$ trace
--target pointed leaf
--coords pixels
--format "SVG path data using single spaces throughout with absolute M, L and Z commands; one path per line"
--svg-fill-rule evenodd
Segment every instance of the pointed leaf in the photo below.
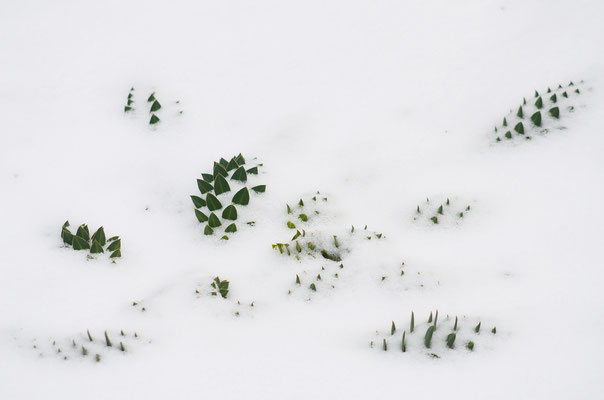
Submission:
M 229 233 L 233 233 L 237 231 L 237 228 L 235 223 L 231 223 L 230 226 L 229 224 L 225 230 L 225 232 Z
M 250 188 L 257 193 L 264 193 L 266 189 L 266 185 L 260 185 Z
M 218 199 L 211 193 L 207 193 L 206 198 L 206 204 L 209 210 L 212 211 L 218 210 L 222 208 L 222 205 Z
M 153 92 L 149 97 L 147 101 L 147 102 L 151 102 L 155 101 L 155 92 Z
M 194 209 L 196 217 L 200 223 L 204 223 L 204 222 L 208 221 L 208 219 L 207 215 L 200 211 L 196 209 Z
M 97 240 L 93 240 L 92 247 L 91 245 L 90 253 L 93 254 L 104 253 L 103 247 L 101 245 Z
M 235 157 L 233 157 L 229 162 L 226 167 L 226 170 L 229 171 L 234 170 L 232 169 L 237 169 L 239 166 L 236 161 Z
M 241 153 L 236 157 L 236 161 L 239 166 L 241 166 L 245 164 L 246 162 L 244 158 Z
M 230 179 L 233 180 L 237 180 L 242 182 L 246 182 L 247 180 L 247 174 L 243 166 L 241 166 L 234 172 Z
M 541 115 L 540 111 L 536 111 L 531 117 L 531 120 L 535 126 L 540 127 L 542 122 Z
M 150 112 L 154 112 L 160 109 L 161 108 L 161 104 L 156 100 L 155 100 L 152 105 L 150 111 Z
M 91 240 L 93 241 L 97 241 L 101 246 L 105 246 L 106 242 L 106 238 L 104 230 L 105 229 L 101 226 L 92 236 Z
M 523 118 L 523 110 L 521 105 L 518 110 L 516 115 L 520 118 Z
M 232 202 L 235 204 L 244 205 L 248 205 L 250 197 L 249 196 L 249 192 L 246 186 L 236 193 L 233 197 Z
M 117 250 L 121 248 L 121 239 L 117 239 L 117 240 L 112 241 L 108 247 L 107 248 L 108 251 L 113 251 Z
M 161 121 L 160 120 L 155 114 L 152 114 L 150 119 L 149 124 L 152 125 L 156 124 Z
M 190 195 L 192 196 L 190 196 L 193 202 L 193 203 L 196 208 L 200 208 L 206 206 L 206 204 L 205 200 L 198 196 Z
M 215 228 L 220 226 L 222 225 L 218 217 L 212 212 L 209 217 L 208 224 L 211 228 Z
M 118 249 L 114 251 L 110 256 L 110 258 L 117 258 L 121 257 L 121 249 Z
M 559 119 L 560 112 L 558 107 L 554 107 L 549 110 L 549 114 L 553 117 L 557 119 Z
M 226 168 L 228 165 L 228 161 L 226 159 L 222 158 L 219 161 L 220 164 L 226 169 Z
M 253 167 L 247 170 L 248 175 L 249 174 L 253 174 L 257 175 L 258 173 L 258 169 L 257 167 Z
M 213 186 L 205 180 L 197 179 L 197 181 L 198 187 L 202 195 L 213 190 Z
M 228 174 L 224 166 L 218 163 L 214 162 L 214 166 L 213 171 L 214 178 L 216 178 L 217 175 L 223 175 L 221 176 L 226 177 L 229 175 Z
M 214 178 L 214 176 L 212 174 L 202 173 L 202 177 L 204 181 L 209 182 L 213 182 Z
M 557 96 L 558 95 L 554 94 L 550 97 L 550 99 L 552 103 L 556 103 L 557 101 Z
M 229 185 L 225 178 L 221 175 L 220 174 L 216 176 L 214 184 L 214 190 L 216 195 L 219 195 L 223 193 L 228 192 L 231 190 Z
M 524 134 L 524 127 L 522 123 L 523 122 L 519 122 L 515 125 L 514 130 L 519 134 Z
M 212 235 L 214 232 L 214 230 L 208 225 L 206 225 L 204 229 L 204 235 Z
M 543 106 L 543 102 L 541 97 L 539 97 L 535 103 L 535 105 L 537 109 L 541 109 Z
M 90 245 L 88 241 L 76 235 L 77 236 L 73 236 L 73 249 L 76 250 L 90 249 Z
M 427 330 L 424 339 L 424 343 L 426 348 L 430 348 L 431 346 L 431 342 L 434 331 L 434 327 L 432 324 Z
M 237 211 L 234 205 L 231 204 L 225 208 L 222 214 L 222 218 L 224 219 L 233 220 L 233 221 L 237 219 Z

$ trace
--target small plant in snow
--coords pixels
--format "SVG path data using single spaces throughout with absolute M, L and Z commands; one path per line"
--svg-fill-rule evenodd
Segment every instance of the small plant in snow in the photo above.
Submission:
M 583 80 L 577 85 L 571 81 L 567 86 L 559 85 L 554 89 L 549 88 L 541 94 L 536 90 L 533 97 L 524 98 L 522 104 L 511 110 L 503 119 L 502 123 L 494 127 L 494 138 L 495 142 L 510 141 L 520 139 L 529 140 L 535 135 L 545 134 L 554 129 L 566 129 L 560 123 L 563 118 L 576 110 L 579 106 L 579 97 L 583 92 Z
M 375 348 L 374 343 L 383 343 L 381 350 L 386 351 L 392 350 L 403 353 L 412 352 L 423 353 L 433 358 L 439 358 L 449 351 L 456 350 L 474 351 L 477 347 L 476 343 L 489 341 L 497 335 L 497 330 L 494 326 L 486 332 L 481 329 L 481 321 L 464 317 L 460 318 L 456 315 L 454 318 L 447 315 L 444 320 L 440 319 L 438 310 L 434 313 L 430 312 L 429 317 L 422 322 L 417 320 L 412 311 L 409 322 L 402 324 L 397 324 L 393 319 L 388 330 L 383 333 L 376 331 L 376 337 L 370 343 L 371 347 Z
M 228 295 L 229 291 L 229 286 L 230 282 L 226 280 L 220 280 L 219 277 L 215 277 L 211 285 L 214 290 L 210 293 L 214 296 L 217 296 L 219 293 L 222 298 L 226 299 Z
M 462 223 L 471 212 L 472 208 L 469 203 L 463 203 L 454 197 L 448 198 L 448 197 L 437 200 L 426 198 L 426 201 L 417 205 L 412 218 L 414 222 L 421 222 L 425 225 L 436 226 L 443 226 L 456 225 Z
M 121 240 L 118 236 L 114 236 L 107 239 L 103 227 L 98 228 L 91 236 L 87 224 L 81 224 L 74 235 L 69 229 L 69 221 L 66 221 L 63 225 L 61 232 L 61 237 L 66 247 L 70 246 L 75 250 L 88 250 L 90 254 L 97 254 L 108 252 L 110 258 L 116 258 L 121 257 Z
M 202 173 L 202 179 L 197 179 L 197 186 L 201 195 L 191 195 L 195 216 L 200 223 L 205 224 L 204 235 L 213 235 L 218 232 L 222 240 L 229 240 L 228 234 L 236 233 L 238 229 L 236 222 L 239 218 L 240 211 L 249 205 L 251 198 L 257 194 L 265 193 L 266 185 L 255 185 L 248 188 L 249 181 L 259 174 L 259 169 L 263 164 L 248 165 L 243 155 L 239 154 L 228 161 L 222 157 L 219 162 L 214 162 L 213 173 Z M 255 221 L 247 221 L 246 224 L 253 226 Z

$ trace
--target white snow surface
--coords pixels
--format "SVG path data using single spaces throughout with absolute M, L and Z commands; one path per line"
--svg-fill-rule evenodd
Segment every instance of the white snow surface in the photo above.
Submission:
M 602 93 L 604 58 L 604 2 L 579 0 L 407 1 L 48 1 L 6 0 L 0 3 L 0 392 L 0 399 L 393 399 L 597 399 L 604 393 L 604 328 L 602 248 L 604 229 L 604 97 Z M 336 289 L 318 290 L 310 299 L 294 285 L 295 275 L 336 266 L 331 260 L 297 261 L 279 254 L 270 245 L 290 238 L 284 206 L 319 190 L 329 199 L 328 225 L 345 232 L 353 225 L 385 234 L 385 239 L 355 242 Z M 265 194 L 254 196 L 247 211 L 257 226 L 244 227 L 227 242 L 203 235 L 203 226 L 196 221 L 189 195 L 198 193 L 195 181 L 220 158 L 241 154 L 265 164 L 257 181 L 268 186 Z M 585 80 L 584 106 L 563 121 L 566 128 L 523 142 L 493 144 L 493 127 L 526 96 L 569 81 Z M 405 354 L 393 343 L 387 353 L 369 346 L 377 331 L 388 335 L 392 319 L 404 330 L 412 310 L 421 324 L 437 308 L 444 327 L 447 313 L 485 324 L 475 351 L 438 349 L 439 359 L 429 357 L 418 342 Z M 106 255 L 93 259 L 63 246 L 59 234 L 65 220 L 121 236 L 123 257 L 113 265 Z M 123 331 L 141 335 L 125 354 L 115 350 L 96 362 L 90 356 L 65 359 L 53 355 L 48 343 L 83 339 L 88 329 L 100 340 L 104 331 Z M 415 208 L 426 198 L 455 198 L 473 208 L 462 224 L 413 223 Z M 160 125 L 149 128 L 145 100 L 152 90 L 165 105 L 179 99 L 183 115 L 166 106 Z M 232 283 L 227 300 L 206 294 L 215 275 Z M 130 87 L 135 87 L 137 111 L 127 116 L 122 110 Z M 395 276 L 404 260 L 407 274 Z M 380 281 L 386 270 L 393 276 Z M 497 335 L 487 335 L 496 324 Z

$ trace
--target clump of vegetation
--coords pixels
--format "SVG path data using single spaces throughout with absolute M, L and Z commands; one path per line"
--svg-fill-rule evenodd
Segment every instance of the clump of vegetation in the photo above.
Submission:
M 238 229 L 236 222 L 239 217 L 239 211 L 244 207 L 248 206 L 253 195 L 265 193 L 267 185 L 255 185 L 248 188 L 248 181 L 259 174 L 259 168 L 262 164 L 247 165 L 244 157 L 240 154 L 228 160 L 222 158 L 214 164 L 212 173 L 202 173 L 202 179 L 197 179 L 197 185 L 201 195 L 191 195 L 195 216 L 200 223 L 205 224 L 204 235 L 212 235 L 218 232 L 221 239 L 229 240 L 228 234 L 236 233 Z M 256 221 L 247 221 L 246 224 L 253 226 Z
M 134 87 L 132 87 L 128 93 L 127 102 L 124 108 L 124 112 L 126 113 L 130 112 L 134 110 L 133 106 L 134 100 Z
M 33 339 L 32 348 L 42 357 L 49 357 L 54 356 L 67 361 L 71 360 L 88 359 L 95 362 L 99 362 L 120 354 L 125 355 L 129 353 L 129 349 L 142 344 L 146 341 L 136 332 L 129 332 L 122 329 L 112 331 L 106 330 L 101 333 L 92 333 L 87 329 L 85 333 L 81 333 L 74 336 L 61 339 L 55 339 L 51 338 L 43 340 Z
M 74 235 L 69 229 L 69 221 L 66 221 L 63 225 L 61 232 L 61 237 L 65 245 L 66 246 L 70 246 L 75 250 L 89 250 L 88 258 L 92 258 L 91 254 L 98 254 L 108 252 L 111 259 L 122 257 L 121 256 L 121 240 L 119 236 L 113 236 L 106 240 L 106 235 L 102 226 L 95 231 L 91 236 L 87 224 L 81 224 Z
M 401 332 L 394 320 L 392 320 L 390 328 L 383 334 L 376 330 L 376 338 L 369 343 L 372 348 L 378 343 L 382 343 L 381 350 L 386 351 L 394 349 L 403 353 L 410 351 L 423 352 L 433 358 L 440 358 L 440 354 L 444 354 L 448 351 L 459 349 L 464 349 L 468 351 L 474 351 L 477 342 L 486 338 L 498 334 L 495 326 L 488 332 L 481 332 L 481 321 L 471 320 L 465 317 L 461 318 L 446 316 L 444 321 L 439 320 L 439 313 L 437 309 L 435 313 L 430 312 L 429 318 L 422 323 L 417 323 L 412 311 L 409 322 L 399 325 L 409 327 Z
M 311 270 L 303 270 L 297 273 L 292 281 L 293 282 L 288 291 L 288 295 L 299 293 L 307 300 L 311 300 L 313 295 L 317 293 L 321 293 L 325 291 L 335 289 L 339 282 L 341 277 L 346 273 L 347 269 L 345 268 L 343 263 L 338 264 L 328 263 Z
M 432 225 L 448 225 L 461 223 L 464 219 L 471 211 L 471 206 L 467 203 L 459 205 L 460 201 L 455 198 L 448 198 L 432 201 L 426 197 L 426 201 L 421 204 L 418 204 L 413 215 L 413 221 L 424 221 L 425 224 Z
M 295 257 L 298 261 L 304 257 L 323 258 L 337 263 L 341 262 L 345 254 L 350 252 L 350 242 L 354 236 L 361 235 L 367 240 L 384 238 L 383 234 L 368 231 L 366 225 L 363 230 L 355 229 L 353 225 L 349 231 L 337 234 L 320 230 L 323 223 L 324 213 L 322 205 L 328 202 L 328 198 L 317 191 L 311 198 L 298 200 L 293 206 L 286 204 L 283 225 L 291 231 L 293 236 L 289 240 L 272 244 L 272 248 L 284 255 Z
M 552 129 L 564 129 L 564 127 L 559 125 L 560 120 L 566 115 L 575 111 L 578 105 L 578 97 L 582 94 L 582 90 L 579 86 L 583 85 L 583 80 L 577 85 L 571 81 L 568 85 L 564 86 L 560 84 L 554 89 L 549 88 L 542 94 L 535 90 L 533 100 L 528 100 L 524 97 L 521 105 L 516 108 L 510 110 L 508 114 L 504 117 L 502 123 L 494 127 L 495 141 L 499 142 L 517 139 L 531 140 L 532 135 L 548 133 Z
M 183 111 L 181 105 L 180 100 L 172 101 L 165 101 L 165 98 L 161 103 L 157 96 L 156 92 L 152 92 L 147 98 L 147 105 L 148 117 L 142 115 L 142 118 L 145 118 L 149 126 L 158 126 L 165 116 L 168 117 L 183 115 Z M 133 86 L 128 92 L 127 101 L 124 107 L 124 114 L 136 114 L 134 95 L 135 89 Z
M 210 293 L 214 296 L 216 296 L 219 294 L 225 299 L 227 298 L 229 291 L 229 286 L 230 282 L 226 280 L 220 280 L 219 277 L 215 277 L 211 285 L 214 290 Z

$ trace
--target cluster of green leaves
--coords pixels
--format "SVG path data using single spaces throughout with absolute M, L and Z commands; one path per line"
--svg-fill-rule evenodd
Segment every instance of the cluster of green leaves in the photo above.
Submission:
M 257 185 L 248 189 L 247 184 L 250 175 L 258 175 L 260 164 L 246 169 L 246 159 L 240 154 L 228 161 L 222 157 L 219 162 L 214 162 L 213 173 L 202 173 L 202 179 L 197 179 L 197 185 L 201 195 L 190 195 L 195 208 L 195 216 L 200 223 L 205 223 L 204 235 L 212 235 L 220 227 L 225 225 L 224 234 L 220 239 L 229 240 L 227 233 L 234 233 L 238 230 L 235 222 L 238 218 L 238 207 L 248 206 L 250 199 L 250 190 L 256 193 L 264 193 L 267 185 Z M 230 204 L 223 208 L 223 202 L 229 199 L 231 191 L 231 185 L 243 186 L 230 198 Z M 254 221 L 250 221 L 246 223 L 254 226 Z M 219 212 L 220 217 L 214 212 Z
M 476 325 L 471 326 L 471 329 L 464 329 L 463 333 L 472 335 L 473 337 L 458 340 L 458 336 L 462 335 L 461 324 L 458 317 L 456 315 L 454 321 L 447 315 L 446 319 L 448 327 L 443 326 L 438 320 L 439 316 L 438 310 L 434 313 L 430 312 L 427 323 L 416 325 L 414 314 L 412 311 L 410 321 L 408 324 L 408 331 L 405 329 L 400 337 L 395 337 L 397 330 L 395 321 L 392 321 L 388 335 L 382 335 L 382 349 L 386 352 L 389 348 L 388 342 L 393 339 L 399 344 L 398 347 L 402 352 L 407 352 L 410 343 L 408 339 L 413 338 L 414 335 L 423 335 L 415 341 L 416 346 L 419 342 L 424 349 L 431 349 L 435 343 L 435 340 L 442 340 L 443 344 L 449 349 L 455 349 L 459 347 L 458 343 L 462 342 L 461 346 L 471 351 L 475 348 L 475 341 L 481 331 L 481 321 Z M 498 332 L 494 326 L 489 333 L 494 335 Z M 440 358 L 437 354 L 431 353 L 430 355 L 436 358 Z M 374 340 L 370 342 L 371 347 L 375 346 Z
M 128 95 L 127 99 L 127 103 L 124 108 L 124 112 L 128 113 L 129 112 L 133 110 L 133 104 L 134 102 L 133 97 L 134 87 L 132 87 L 129 92 Z
M 292 294 L 292 290 L 302 289 L 305 290 L 305 296 L 318 291 L 323 288 L 328 289 L 335 289 L 335 285 L 341 274 L 345 271 L 343 263 L 338 264 L 327 264 L 327 269 L 325 266 L 321 266 L 320 270 L 316 270 L 310 274 L 306 271 L 296 274 L 295 281 L 293 288 L 288 291 L 288 295 Z
M 467 205 L 456 211 L 453 210 L 452 201 L 448 198 L 445 200 L 440 202 L 436 202 L 437 206 L 433 206 L 434 202 L 431 203 L 429 198 L 426 198 L 426 202 L 421 206 L 417 205 L 413 219 L 415 221 L 422 219 L 429 220 L 432 224 L 437 225 L 442 222 L 444 218 L 453 219 L 458 221 L 464 218 L 471 210 L 471 206 Z
M 110 258 L 116 258 L 121 257 L 121 240 L 118 236 L 114 236 L 107 239 L 104 230 L 102 226 L 96 230 L 92 236 L 90 235 L 88 226 L 85 223 L 79 226 L 75 235 L 69 231 L 69 221 L 66 221 L 62 227 L 61 233 L 61 237 L 65 245 L 69 245 L 75 250 L 89 250 L 90 254 L 98 254 L 103 253 L 106 251 L 110 253 Z
M 229 291 L 229 286 L 230 282 L 226 280 L 220 280 L 219 277 L 215 277 L 211 285 L 215 290 L 210 293 L 214 296 L 218 296 L 218 292 L 224 299 L 226 299 Z
M 512 109 L 503 119 L 501 125 L 494 127 L 495 137 L 496 142 L 500 142 L 503 140 L 510 140 L 516 137 L 522 137 L 527 140 L 531 139 L 530 133 L 547 133 L 549 130 L 545 127 L 549 124 L 560 119 L 564 112 L 573 112 L 575 108 L 572 101 L 577 96 L 581 94 L 581 89 L 571 81 L 569 84 L 564 87 L 560 84 L 553 91 L 549 86 L 543 96 L 535 89 L 533 101 L 528 101 L 524 97 L 522 104 L 516 109 Z
M 127 353 L 129 348 L 136 345 L 141 342 L 140 338 L 137 332 L 130 334 L 123 331 L 125 330 L 115 331 L 111 333 L 106 330 L 98 336 L 92 334 L 88 329 L 85 334 L 79 334 L 73 337 L 56 340 L 50 338 L 48 346 L 34 339 L 34 343 L 33 348 L 39 352 L 41 357 L 48 355 L 54 355 L 66 360 L 86 358 L 91 357 L 94 361 L 99 362 L 112 352 Z
M 154 125 L 160 122 L 161 121 L 159 117 L 158 118 L 157 113 L 162 107 L 158 100 L 157 100 L 155 96 L 155 92 L 154 92 L 148 97 L 147 102 L 150 103 L 150 107 L 149 112 L 151 116 L 149 122 L 150 125 Z

